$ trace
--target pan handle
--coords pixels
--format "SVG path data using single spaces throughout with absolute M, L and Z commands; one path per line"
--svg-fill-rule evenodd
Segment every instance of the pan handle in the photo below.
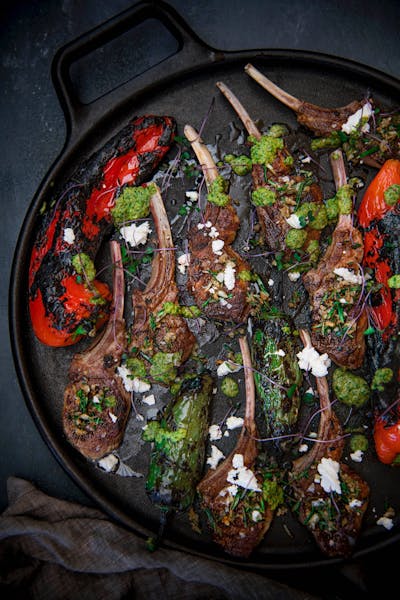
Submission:
M 150 89 L 155 83 L 160 84 L 171 73 L 180 76 L 223 58 L 223 53 L 215 50 L 205 44 L 172 7 L 161 1 L 144 1 L 121 13 L 62 47 L 55 55 L 52 65 L 52 77 L 55 88 L 65 115 L 67 130 L 67 142 L 77 135 L 81 136 L 93 120 L 97 121 L 109 111 L 110 107 L 116 108 L 128 101 L 132 102 L 143 88 Z M 78 97 L 71 79 L 70 70 L 72 64 L 93 51 L 99 48 L 150 18 L 159 20 L 177 41 L 178 47 L 176 52 L 159 63 L 89 103 L 83 103 Z

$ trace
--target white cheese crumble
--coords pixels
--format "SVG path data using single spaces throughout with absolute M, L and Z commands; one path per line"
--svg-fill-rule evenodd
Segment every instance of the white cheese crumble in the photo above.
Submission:
M 156 401 L 155 402 L 155 398 L 154 394 L 152 394 L 148 396 L 142 398 L 142 402 L 147 405 L 150 406 L 154 405 Z
M 228 482 L 252 491 L 260 492 L 262 491 L 259 486 L 255 475 L 252 470 L 244 466 L 243 458 L 243 454 L 235 454 L 232 460 L 232 464 L 233 468 L 228 472 L 227 479 Z
M 145 244 L 147 241 L 148 235 L 151 233 L 150 224 L 147 220 L 138 226 L 134 223 L 127 226 L 122 226 L 120 229 L 120 234 L 128 244 L 132 247 Z
M 238 428 L 243 426 L 244 420 L 242 417 L 231 416 L 227 418 L 226 423 L 228 429 L 231 430 Z
M 217 239 L 212 241 L 212 250 L 214 254 L 218 255 L 222 255 L 222 249 L 224 245 L 224 241 L 220 239 Z
M 115 414 L 110 411 L 109 410 L 109 414 L 108 412 L 110 418 L 113 423 L 117 423 L 115 422 L 119 419 L 118 418 Z
M 277 349 L 279 350 L 275 353 L 279 356 L 282 357 L 286 356 L 286 354 L 284 350 L 282 349 Z
M 230 291 L 234 289 L 235 285 L 235 273 L 236 271 L 234 263 L 230 262 L 229 261 L 226 265 L 224 272 L 224 284 L 226 288 Z
M 211 466 L 209 467 L 212 469 L 216 469 L 217 466 L 220 461 L 225 457 L 221 450 L 216 446 L 215 445 L 211 445 L 211 456 L 207 458 L 207 464 Z
M 300 453 L 304 453 L 308 451 L 308 445 L 304 443 L 299 446 L 298 450 Z
M 306 346 L 301 352 L 297 353 L 298 361 L 299 366 L 302 370 L 309 371 L 316 377 L 322 377 L 327 375 L 329 366 L 331 365 L 331 361 L 329 358 L 327 353 L 320 355 L 317 351 L 313 346 Z
M 98 461 L 98 465 L 105 471 L 108 472 L 114 471 L 117 466 L 119 462 L 119 461 L 118 457 L 113 454 L 109 454 Z
M 197 201 L 199 195 L 197 191 L 193 190 L 194 191 L 187 191 L 185 192 L 185 196 L 192 201 Z
M 362 462 L 363 458 L 363 451 L 361 450 L 356 450 L 356 451 L 350 454 L 350 458 L 355 462 Z
M 209 435 L 210 441 L 216 441 L 221 439 L 222 437 L 222 431 L 219 425 L 215 424 L 210 426 L 208 431 Z
M 302 229 L 303 227 L 303 225 L 301 225 L 299 217 L 295 214 L 292 214 L 290 217 L 286 218 L 286 222 L 288 223 L 291 228 L 298 229 Z
M 234 372 L 235 372 L 239 371 L 242 367 L 241 365 L 237 365 L 234 363 L 230 361 L 223 361 L 217 368 L 217 376 L 219 377 L 223 377 Z
M 385 529 L 390 530 L 394 526 L 393 519 L 384 516 L 382 517 L 381 517 L 376 521 L 377 525 L 380 525 L 384 527 Z
M 219 233 L 215 227 L 213 226 L 212 226 L 209 231 L 208 236 L 213 239 L 217 239 L 219 237 Z
M 259 522 L 261 519 L 262 521 L 262 516 L 261 512 L 257 510 L 253 510 L 251 516 L 252 521 L 255 522 Z
M 185 274 L 186 270 L 190 263 L 190 254 L 186 253 L 178 257 L 178 269 L 180 273 Z
M 362 276 L 361 275 L 357 275 L 352 271 L 346 268 L 340 267 L 341 268 L 336 268 L 334 269 L 334 273 L 345 280 L 346 281 L 350 283 L 357 284 L 361 284 L 363 280 Z
M 63 234 L 63 239 L 67 244 L 72 245 L 75 241 L 75 234 L 72 228 L 65 228 Z
M 296 271 L 290 271 L 289 273 L 288 271 L 288 276 L 289 280 L 293 282 L 297 281 L 300 277 L 300 272 Z
M 124 365 L 117 367 L 117 372 L 119 376 L 122 380 L 126 391 L 130 392 L 143 393 L 148 391 L 152 387 L 149 383 L 141 380 L 137 378 L 132 378 L 132 374 L 130 370 Z
M 363 503 L 358 499 L 352 499 L 349 503 L 349 507 L 355 509 L 361 507 Z
M 371 103 L 367 102 L 358 110 L 354 114 L 350 115 L 346 122 L 342 125 L 341 130 L 346 133 L 349 134 L 357 130 L 360 123 L 362 119 L 369 119 L 372 114 L 372 108 Z M 367 122 L 361 126 L 361 132 L 367 132 L 371 129 Z
M 331 459 L 323 457 L 317 467 L 318 472 L 321 476 L 320 483 L 321 487 L 327 492 L 335 491 L 337 494 L 341 494 L 341 489 L 339 477 L 339 470 L 340 466 L 338 462 Z
M 271 277 L 268 281 L 268 286 L 271 287 L 274 285 L 274 281 Z

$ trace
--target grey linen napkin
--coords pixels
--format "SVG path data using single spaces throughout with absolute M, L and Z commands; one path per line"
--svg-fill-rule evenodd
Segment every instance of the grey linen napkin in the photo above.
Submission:
M 3 598 L 28 598 L 44 600 L 90 599 L 109 600 L 128 598 L 143 600 L 179 599 L 184 600 L 211 600 L 240 599 L 308 600 L 313 598 L 308 594 L 288 587 L 269 578 L 178 551 L 160 548 L 154 553 L 148 553 L 144 540 L 111 521 L 99 510 L 50 497 L 25 480 L 13 477 L 8 480 L 9 506 L 0 517 L 0 589 Z

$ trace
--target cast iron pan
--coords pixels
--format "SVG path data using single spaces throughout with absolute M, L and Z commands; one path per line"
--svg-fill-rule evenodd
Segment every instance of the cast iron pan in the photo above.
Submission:
M 391 107 L 400 106 L 400 82 L 368 67 L 326 55 L 288 50 L 258 50 L 242 52 L 222 52 L 206 46 L 170 7 L 164 4 L 143 3 L 134 7 L 61 49 L 54 59 L 54 83 L 65 113 L 67 125 L 67 142 L 61 154 L 47 174 L 30 207 L 22 228 L 15 254 L 11 283 L 10 322 L 14 357 L 23 393 L 37 425 L 47 443 L 69 475 L 112 517 L 146 538 L 158 530 L 159 514 L 145 496 L 143 479 L 120 477 L 105 473 L 76 453 L 65 440 L 61 424 L 61 406 L 71 354 L 83 348 L 53 349 L 40 345 L 32 334 L 28 312 L 27 267 L 37 227 L 39 209 L 55 188 L 66 181 L 78 164 L 98 149 L 134 116 L 147 113 L 172 115 L 177 119 L 180 135 L 186 122 L 198 128 L 209 112 L 203 135 L 206 142 L 214 144 L 217 138 L 226 152 L 238 150 L 232 131 L 232 123 L 241 128 L 231 109 L 215 87 L 215 81 L 222 80 L 236 92 L 251 115 L 267 124 L 283 122 L 297 129 L 293 114 L 266 93 L 244 74 L 244 65 L 250 61 L 274 81 L 292 94 L 323 106 L 341 106 L 370 92 L 382 104 Z M 123 34 L 146 22 L 161 24 L 176 41 L 176 51 L 158 64 L 91 103 L 84 104 L 79 100 L 70 76 L 70 69 L 78 60 Z M 245 564 L 246 568 L 281 569 L 332 564 L 339 561 L 322 557 L 305 529 L 288 514 L 275 520 L 263 543 Z M 380 464 L 372 456 L 355 467 L 371 485 L 372 497 L 364 528 L 355 552 L 356 558 L 400 539 L 398 522 L 390 533 L 375 524 L 390 504 L 398 514 L 400 510 L 399 471 Z M 199 535 L 192 530 L 186 516 L 177 516 L 165 533 L 165 545 L 232 564 L 244 564 L 223 554 L 205 534 Z M 149 448 L 143 447 L 130 465 L 133 469 L 145 472 Z M 176 189 L 178 203 L 184 199 L 184 189 Z M 213 109 L 209 110 L 214 97 Z

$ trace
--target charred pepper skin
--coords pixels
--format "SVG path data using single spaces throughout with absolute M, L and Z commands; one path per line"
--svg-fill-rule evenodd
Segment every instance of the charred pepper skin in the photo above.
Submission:
M 78 168 L 65 186 L 54 207 L 49 209 L 43 219 L 31 253 L 29 272 L 29 308 L 33 330 L 37 338 L 44 344 L 51 346 L 70 346 L 86 335 L 93 334 L 107 321 L 111 294 L 106 284 L 96 279 L 89 281 L 83 275 L 79 276 L 71 261 L 75 255 L 84 254 L 93 261 L 104 238 L 112 230 L 112 218 L 111 211 L 123 186 L 140 184 L 147 180 L 170 148 L 176 129 L 175 121 L 171 117 L 149 115 L 135 118 L 103 147 Z M 71 242 L 65 234 L 66 228 L 73 233 Z
M 163 509 L 179 511 L 184 511 L 192 505 L 196 492 L 196 487 L 201 477 L 204 464 L 205 452 L 209 422 L 209 408 L 212 395 L 213 379 L 207 372 L 184 381 L 179 395 L 176 401 L 167 406 L 165 413 L 159 421 L 153 422 L 156 426 L 150 434 L 151 422 L 144 434 L 144 439 L 153 443 L 146 486 L 146 491 L 151 501 Z

